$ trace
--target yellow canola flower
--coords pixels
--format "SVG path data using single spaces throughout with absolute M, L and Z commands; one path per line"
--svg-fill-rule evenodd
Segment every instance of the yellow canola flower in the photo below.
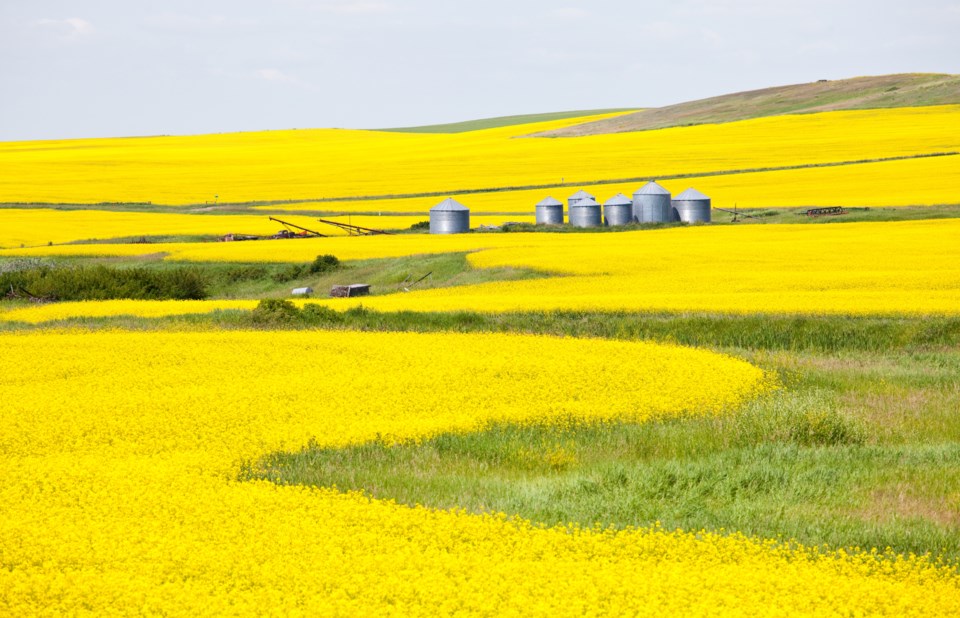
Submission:
M 157 245 L 152 249 L 170 252 L 170 259 L 193 260 L 305 261 L 320 253 L 332 253 L 345 260 L 473 250 L 468 259 L 477 268 L 507 267 L 526 268 L 558 275 L 540 279 L 497 282 L 388 295 L 321 301 L 339 310 L 358 305 L 384 311 L 475 311 L 482 312 L 575 310 L 604 311 L 694 311 L 735 313 L 876 314 L 958 314 L 960 305 L 960 219 L 907 222 L 822 225 L 702 226 L 619 233 L 423 235 L 237 243 Z M 34 322 L 88 315 L 174 315 L 229 307 L 222 301 L 186 305 L 173 301 L 108 301 L 104 303 L 68 303 L 19 308 L 0 313 L 0 319 Z M 3 255 L 112 254 L 143 253 L 142 245 L 83 246 L 2 252 Z
M 960 587 L 955 573 L 916 558 L 882 559 L 870 554 L 823 553 L 720 534 L 574 527 L 545 528 L 499 516 L 405 507 L 351 493 L 234 480 L 242 462 L 279 449 L 296 449 L 312 438 L 322 445 L 341 446 L 374 439 L 411 440 L 441 432 L 475 430 L 492 421 L 538 422 L 721 413 L 770 386 L 764 373 L 744 362 L 715 353 L 651 344 L 506 335 L 441 335 L 301 332 L 141 333 L 45 333 L 0 334 L 0 499 L 5 508 L 0 523 L 0 615 L 395 615 L 399 616 L 474 615 L 954 615 L 960 612 Z
M 657 181 L 674 196 L 692 186 L 710 197 L 714 208 L 842 207 L 919 206 L 960 203 L 956 188 L 960 185 L 960 156 L 941 156 L 828 167 L 820 167 L 764 172 L 730 174 Z M 568 196 L 581 189 L 593 194 L 601 204 L 618 193 L 631 197 L 646 181 L 633 181 L 621 183 L 569 185 L 537 189 L 474 193 L 455 196 L 474 213 L 491 212 L 516 213 L 510 216 L 531 216 L 537 203 L 549 196 L 566 203 Z M 416 197 L 352 202 L 314 202 L 254 207 L 254 210 L 322 210 L 404 212 L 426 212 L 437 203 L 438 198 Z
M 241 203 L 260 201 L 422 194 L 528 186 L 588 183 L 597 181 L 874 159 L 960 150 L 960 136 L 943 128 L 956 125 L 960 106 L 847 111 L 763 118 L 732 123 L 570 138 L 528 138 L 523 135 L 586 121 L 591 117 L 453 134 L 418 134 L 323 129 L 190 136 L 0 143 L 0 202 L 53 203 L 147 202 L 168 204 Z M 399 210 L 359 202 L 331 207 L 336 210 Z M 829 191 L 828 187 L 810 187 L 810 193 Z M 763 199 L 756 195 L 743 195 L 742 200 Z
M 531 234 L 494 234 L 473 233 L 462 235 L 438 235 L 418 234 L 252 241 L 237 242 L 122 244 L 86 244 L 46 246 L 0 250 L 0 256 L 48 257 L 59 256 L 109 256 L 126 257 L 164 254 L 168 259 L 179 261 L 302 262 L 313 260 L 318 254 L 333 254 L 342 260 L 372 259 L 415 255 L 473 251 L 485 247 L 507 247 L 527 244 Z
M 268 236 L 285 229 L 283 225 L 269 219 L 268 215 L 229 215 L 126 212 L 87 210 L 68 210 L 0 208 L 0 247 L 12 248 L 91 240 L 103 240 L 128 237 L 166 235 L 210 235 L 223 236 L 230 234 Z M 412 224 L 430 220 L 427 214 L 406 216 L 328 216 L 323 219 L 351 225 L 384 230 L 409 229 Z M 347 231 L 317 221 L 318 216 L 282 215 L 281 220 L 330 236 L 347 236 Z M 502 224 L 506 220 L 534 223 L 533 213 L 526 216 L 471 216 L 471 226 Z M 137 244 L 142 253 L 150 253 L 154 244 Z

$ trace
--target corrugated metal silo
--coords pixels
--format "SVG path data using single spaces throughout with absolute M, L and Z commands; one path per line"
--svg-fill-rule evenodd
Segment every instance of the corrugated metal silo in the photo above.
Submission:
M 675 210 L 680 221 L 687 223 L 711 222 L 711 202 L 710 198 L 693 188 L 689 188 L 673 199 L 672 203 Z
M 674 213 L 670 192 L 653 180 L 636 191 L 633 195 L 633 213 L 635 220 L 641 223 L 666 223 L 674 220 Z
M 603 212 L 605 224 L 611 226 L 617 226 L 629 224 L 633 221 L 633 201 L 620 193 L 619 193 L 604 203 Z
M 470 210 L 452 198 L 448 198 L 430 209 L 430 234 L 449 234 L 470 232 Z
M 563 224 L 564 220 L 563 207 L 563 203 L 549 196 L 536 205 L 536 224 Z
M 595 200 L 595 195 L 590 194 L 583 190 L 579 190 L 568 198 L 568 207 L 572 207 L 576 205 L 585 200 Z
M 570 224 L 575 227 L 598 227 L 602 225 L 601 207 L 594 199 L 589 197 L 578 199 L 578 203 L 569 207 L 568 215 Z

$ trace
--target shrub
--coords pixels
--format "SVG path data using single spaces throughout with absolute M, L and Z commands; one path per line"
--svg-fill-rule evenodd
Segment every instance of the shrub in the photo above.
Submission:
M 309 266 L 306 265 L 292 264 L 285 268 L 275 272 L 271 276 L 274 282 L 281 283 L 290 281 L 302 277 Z
M 222 276 L 227 283 L 237 283 L 243 281 L 250 281 L 265 278 L 267 274 L 267 270 L 264 266 L 250 265 L 234 267 L 226 270 Z
M 339 260 L 336 256 L 328 254 L 323 255 L 318 255 L 308 268 L 308 272 L 312 274 L 317 274 L 330 272 L 339 268 L 341 264 Z
M 302 310 L 302 318 L 309 323 L 318 324 L 344 323 L 345 318 L 343 314 L 329 307 L 313 303 L 306 303 Z
M 300 310 L 291 301 L 283 299 L 262 299 L 251 313 L 251 318 L 254 323 L 262 325 L 266 325 L 289 324 L 298 321 L 300 317 Z
M 344 312 L 344 316 L 353 319 L 361 319 L 370 316 L 372 312 L 366 308 L 362 304 L 354 307 L 349 308 Z
M 180 268 L 169 270 L 153 270 L 145 268 L 111 268 L 99 265 L 61 268 L 46 266 L 34 267 L 0 274 L 0 289 L 10 296 L 28 296 L 55 301 L 103 300 L 120 299 L 179 300 L 200 299 L 207 297 L 206 282 L 201 272 L 194 268 Z

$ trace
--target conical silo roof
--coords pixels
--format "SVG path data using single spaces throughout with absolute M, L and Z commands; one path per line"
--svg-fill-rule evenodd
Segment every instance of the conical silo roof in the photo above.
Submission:
M 632 200 L 628 198 L 621 193 L 618 193 L 613 197 L 606 201 L 604 205 L 608 206 L 621 205 L 632 205 Z
M 634 196 L 641 195 L 670 195 L 670 192 L 653 180 L 647 183 L 633 194 Z
M 583 190 L 578 190 L 575 194 L 571 195 L 569 199 L 584 199 L 588 198 L 591 199 L 595 199 L 595 196 L 592 195 Z
M 470 211 L 467 207 L 452 198 L 447 198 L 432 208 L 431 211 Z
M 562 202 L 561 202 L 550 196 L 549 196 L 537 204 L 537 206 L 563 206 Z
M 677 196 L 673 198 L 676 201 L 705 200 L 709 200 L 710 198 L 702 193 L 693 188 L 689 188 Z
M 599 206 L 599 204 L 596 200 L 591 197 L 581 198 L 581 199 L 578 203 L 574 205 L 574 207 L 591 206 Z

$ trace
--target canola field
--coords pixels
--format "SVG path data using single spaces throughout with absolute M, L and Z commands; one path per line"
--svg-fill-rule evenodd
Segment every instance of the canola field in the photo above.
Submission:
M 744 362 L 714 353 L 653 344 L 503 335 L 237 332 L 49 332 L 0 334 L 0 470 L 4 515 L 0 520 L 0 613 L 7 615 L 531 615 L 953 615 L 960 611 L 960 586 L 954 572 L 919 558 L 822 551 L 729 535 L 657 529 L 545 528 L 498 514 L 479 515 L 402 506 L 352 493 L 236 480 L 244 463 L 270 451 L 304 444 L 345 445 L 374 439 L 403 442 L 443 432 L 476 430 L 491 422 L 555 423 L 724 413 L 776 385 L 761 371 Z
M 707 615 L 960 616 L 958 569 L 925 557 L 807 547 L 725 531 L 606 528 L 604 523 L 550 528 L 506 514 L 406 506 L 333 487 L 311 488 L 246 480 L 242 472 L 262 456 L 311 444 L 334 449 L 378 440 L 394 446 L 451 432 L 476 432 L 498 423 L 561 426 L 577 423 L 637 422 L 736 414 L 746 403 L 783 388 L 771 374 L 726 354 L 652 343 L 495 334 L 420 334 L 307 331 L 61 330 L 52 320 L 128 315 L 146 318 L 255 308 L 257 300 L 0 303 L 0 388 L 0 615 L 314 616 L 319 615 Z M 675 194 L 694 185 L 723 207 L 935 205 L 959 203 L 960 155 L 746 173 L 737 170 L 826 164 L 960 151 L 960 136 L 943 128 L 955 125 L 960 106 L 809 114 L 624 134 L 558 139 L 523 136 L 591 119 L 580 118 L 444 135 L 337 130 L 303 130 L 221 135 L 0 143 L 0 205 L 0 248 L 0 258 L 146 257 L 177 262 L 306 263 L 325 253 L 346 261 L 466 252 L 471 267 L 538 270 L 544 277 L 345 299 L 309 300 L 340 310 L 514 312 L 552 311 L 904 316 L 960 315 L 960 221 L 952 220 L 826 225 L 698 226 L 616 233 L 413 235 L 242 242 L 110 243 L 89 241 L 169 235 L 273 234 L 281 227 L 267 219 L 268 210 L 291 211 L 280 218 L 326 233 L 343 234 L 298 211 L 362 213 L 337 220 L 380 229 L 410 227 L 441 197 L 318 200 L 473 190 L 457 199 L 473 209 L 472 225 L 532 220 L 533 205 L 549 194 L 562 200 L 582 185 L 602 201 L 619 191 L 630 195 L 642 182 L 596 183 L 627 178 L 728 171 L 738 173 L 661 182 Z M 129 202 L 182 206 L 182 212 L 106 211 Z M 43 202 L 88 205 L 84 211 L 41 208 Z M 239 212 L 217 213 L 213 201 L 242 205 Z
M 548 185 L 562 189 L 626 178 L 657 178 L 671 175 L 844 162 L 960 151 L 960 136 L 943 129 L 956 124 L 960 106 L 836 112 L 763 118 L 732 123 L 573 138 L 528 138 L 522 136 L 606 116 L 536 123 L 455 134 L 423 134 L 323 129 L 213 135 L 0 143 L 0 165 L 6 172 L 0 180 L 0 203 L 68 203 L 143 202 L 178 205 L 405 195 Z M 743 186 L 717 196 L 724 204 L 817 205 L 835 190 L 838 198 L 857 194 L 856 204 L 897 205 L 907 199 L 901 195 L 885 203 L 890 183 L 885 181 L 886 167 L 856 166 L 849 176 L 827 174 L 828 184 L 789 190 L 764 197 L 765 180 L 747 177 Z M 441 198 L 426 202 L 365 201 L 337 202 L 329 209 L 356 212 L 421 212 Z M 475 205 L 476 212 L 528 212 L 548 191 L 528 204 L 484 198 Z M 952 187 L 935 181 L 915 197 L 919 204 L 956 203 Z M 934 169 L 939 163 L 955 178 L 958 158 L 948 156 L 949 161 L 927 162 Z M 913 176 L 914 185 L 924 186 L 929 178 Z
M 191 236 L 222 236 L 233 234 L 268 236 L 284 229 L 283 225 L 269 219 L 267 214 L 194 214 L 121 212 L 98 210 L 73 210 L 0 208 L 0 248 L 16 248 L 68 243 L 80 241 L 88 242 L 145 236 L 181 235 Z M 407 229 L 415 223 L 429 221 L 428 215 L 411 216 L 327 216 L 323 219 L 346 224 L 382 230 Z M 318 223 L 317 218 L 292 214 L 279 217 L 284 221 L 330 236 L 348 236 L 347 232 L 337 227 Z M 501 224 L 505 219 L 500 216 L 475 216 L 471 218 L 473 226 Z M 510 215 L 510 221 L 533 223 L 535 218 L 531 215 Z
M 476 311 L 481 312 L 566 310 L 621 311 L 893 315 L 960 314 L 960 220 L 932 220 L 890 223 L 857 223 L 824 226 L 784 225 L 679 228 L 611 234 L 509 234 L 426 236 L 421 235 L 307 240 L 302 241 L 150 245 L 149 251 L 169 253 L 168 259 L 206 261 L 308 261 L 317 254 L 332 253 L 346 260 L 469 251 L 469 261 L 475 268 L 522 267 L 553 274 L 543 279 L 497 282 L 354 299 L 335 299 L 320 301 L 340 310 L 357 305 L 383 311 Z M 252 309 L 257 301 L 117 301 L 62 303 L 16 308 L 0 314 L 2 320 L 36 322 L 84 316 L 137 315 L 148 317 L 206 312 L 218 309 Z M 142 245 L 79 245 L 0 252 L 12 256 L 87 255 L 136 256 L 146 251 Z
M 842 206 L 847 207 L 878 207 L 927 206 L 960 202 L 957 188 L 960 184 L 960 156 L 952 155 L 827 167 L 819 167 L 662 180 L 657 182 L 675 196 L 692 186 L 709 196 L 715 208 L 770 208 Z M 535 189 L 472 193 L 455 197 L 474 213 L 509 213 L 509 216 L 489 217 L 494 221 L 523 221 L 515 217 L 530 216 L 538 202 L 549 196 L 566 203 L 568 197 L 582 188 L 602 203 L 619 193 L 629 198 L 646 182 L 631 181 L 598 184 L 590 183 Z M 440 200 L 435 197 L 411 197 L 407 198 L 364 200 L 360 202 L 310 202 L 251 207 L 253 211 L 282 209 L 286 211 L 357 209 L 366 212 L 394 212 L 425 213 Z

